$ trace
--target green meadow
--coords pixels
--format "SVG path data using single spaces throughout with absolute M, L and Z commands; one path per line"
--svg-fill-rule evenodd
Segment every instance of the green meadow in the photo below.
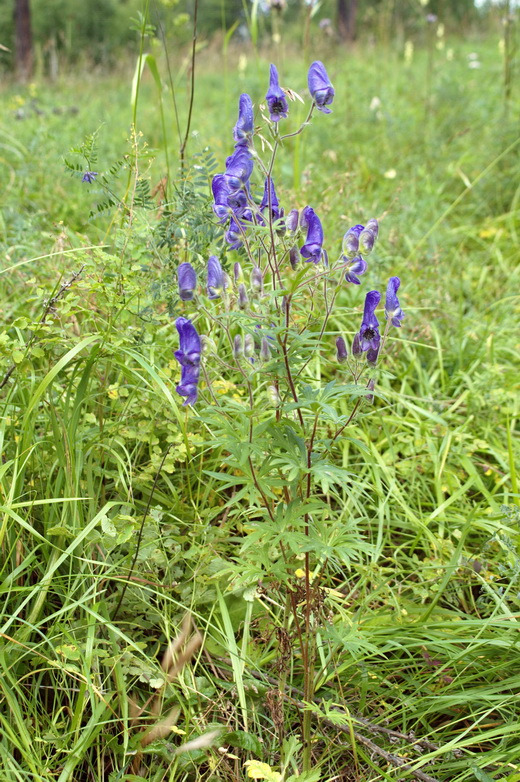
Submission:
M 438 39 L 341 48 L 316 35 L 308 55 L 293 44 L 255 51 L 250 45 L 209 43 L 197 53 L 193 110 L 182 172 L 178 156 L 189 112 L 191 75 L 189 49 L 165 53 L 145 40 L 142 78 L 132 85 L 136 57 L 109 75 L 95 70 L 0 87 L 0 668 L 0 779 L 9 782 L 114 782 L 266 779 L 275 782 L 391 780 L 520 780 L 520 506 L 518 494 L 520 301 L 520 89 L 505 100 L 498 28 L 483 37 Z M 315 562 L 310 578 L 319 580 L 310 703 L 304 698 L 302 653 L 276 584 L 237 578 L 251 523 L 250 503 L 221 478 L 226 458 L 198 404 L 190 409 L 174 391 L 179 379 L 175 318 L 185 310 L 177 295 L 176 268 L 181 261 L 205 264 L 207 247 L 221 247 L 220 228 L 212 216 L 210 181 L 231 153 L 239 93 L 249 92 L 257 108 L 267 90 L 269 62 L 277 62 L 282 84 L 307 99 L 307 68 L 313 59 L 323 60 L 336 90 L 332 115 L 315 114 L 306 132 L 284 143 L 277 161 L 277 193 L 287 211 L 310 204 L 320 213 L 330 256 L 339 252 L 345 230 L 376 216 L 380 237 L 360 287 L 383 289 L 390 275 L 401 277 L 402 328 L 392 334 L 373 405 L 363 405 L 350 437 L 339 439 L 335 457 L 351 476 L 341 488 L 336 524 L 355 529 L 361 544 L 343 568 Z M 362 311 L 362 294 L 345 284 L 311 369 L 316 383 L 333 381 L 334 333 L 353 339 Z M 312 715 L 311 769 L 302 770 L 302 722 Z M 223 379 L 214 383 L 216 398 L 240 399 L 241 388 Z M 297 130 L 308 109 L 296 99 L 291 105 L 286 132 Z M 85 153 L 99 178 L 83 183 Z M 220 256 L 230 274 L 239 251 Z

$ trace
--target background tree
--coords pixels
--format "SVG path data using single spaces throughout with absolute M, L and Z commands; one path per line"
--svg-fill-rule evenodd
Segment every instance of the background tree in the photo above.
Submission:
M 31 77 L 33 66 L 33 55 L 32 38 L 31 19 L 30 0 L 15 0 L 14 11 L 15 43 L 15 68 L 18 79 L 25 81 Z
M 341 38 L 347 41 L 353 41 L 356 36 L 356 20 L 358 8 L 358 0 L 338 0 L 337 7 L 338 29 Z

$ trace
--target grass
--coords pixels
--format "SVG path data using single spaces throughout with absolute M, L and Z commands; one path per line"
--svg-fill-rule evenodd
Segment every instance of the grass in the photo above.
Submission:
M 0 492 L 1 773 L 3 780 L 233 780 L 246 777 L 245 760 L 259 760 L 287 778 L 299 769 L 302 671 L 293 626 L 279 624 L 285 610 L 276 591 L 231 589 L 230 567 L 248 530 L 248 501 L 237 505 L 209 472 L 220 469 L 220 455 L 210 448 L 211 433 L 193 423 L 175 396 L 174 274 L 180 245 L 164 242 L 165 221 L 156 203 L 142 207 L 128 195 L 131 222 L 109 213 L 89 221 L 88 212 L 103 195 L 65 172 L 61 156 L 98 128 L 100 172 L 127 153 L 154 187 L 166 171 L 155 79 L 146 78 L 139 96 L 138 127 L 145 139 L 130 141 L 130 77 L 102 76 L 92 88 L 75 76 L 54 85 L 2 89 L 5 121 L 0 126 L 0 236 L 3 254 L 1 359 L 4 373 L 16 366 L 2 390 Z M 365 449 L 345 437 L 337 455 L 354 476 L 329 534 L 356 527 L 365 540 L 361 557 L 323 576 L 314 674 L 316 703 L 312 704 L 315 780 L 405 780 L 418 773 L 439 780 L 520 780 L 518 622 L 520 616 L 518 478 L 519 177 L 518 94 L 504 112 L 497 40 L 453 41 L 435 55 L 431 93 L 427 93 L 427 56 L 419 50 L 409 66 L 397 50 L 363 47 L 351 52 L 321 52 L 337 89 L 333 115 L 313 118 L 313 131 L 282 151 L 280 190 L 285 204 L 319 203 L 329 244 L 338 243 L 346 227 L 374 215 L 381 219 L 381 241 L 366 284 L 377 288 L 393 273 L 401 277 L 406 320 L 390 351 L 391 362 L 380 380 L 381 396 L 362 416 L 354 433 Z M 245 69 L 236 68 L 238 52 L 229 54 L 225 84 L 208 56 L 201 53 L 190 154 L 210 145 L 220 164 L 229 150 L 238 91 L 263 96 L 267 61 L 248 55 Z M 282 81 L 304 94 L 305 67 L 287 52 Z M 343 292 L 332 325 L 353 335 L 347 312 L 360 304 L 351 291 Z M 165 101 L 170 158 L 175 160 L 176 134 L 173 113 Z M 477 50 L 483 67 L 470 70 L 467 54 Z M 127 186 L 123 175 L 113 183 L 121 199 Z M 60 288 L 84 265 L 82 275 L 60 294 Z M 178 95 L 182 95 L 185 78 L 179 61 Z

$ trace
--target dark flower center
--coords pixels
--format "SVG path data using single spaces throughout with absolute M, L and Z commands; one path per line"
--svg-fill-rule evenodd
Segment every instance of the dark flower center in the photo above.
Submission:
M 376 335 L 376 334 L 375 330 L 371 328 L 366 328 L 368 329 L 365 329 L 362 336 L 364 340 L 369 341 L 371 341 Z
M 271 113 L 276 114 L 280 114 L 285 112 L 285 107 L 283 103 L 280 99 L 278 99 L 273 102 L 271 109 Z

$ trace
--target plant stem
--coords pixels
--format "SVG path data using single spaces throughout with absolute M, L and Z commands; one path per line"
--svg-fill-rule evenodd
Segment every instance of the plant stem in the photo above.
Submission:
M 185 153 L 191 124 L 194 100 L 195 82 L 195 72 L 196 50 L 197 32 L 198 0 L 194 0 L 194 7 L 193 33 L 192 44 L 191 67 L 191 78 L 190 93 L 188 113 L 185 135 L 181 145 L 179 153 L 180 160 L 181 176 L 184 172 L 185 162 Z

